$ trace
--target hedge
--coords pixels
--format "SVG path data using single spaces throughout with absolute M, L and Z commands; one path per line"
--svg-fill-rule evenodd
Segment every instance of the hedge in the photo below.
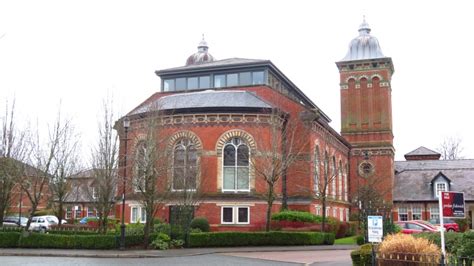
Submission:
M 308 232 L 285 232 L 274 231 L 270 232 L 222 232 L 200 233 L 192 233 L 190 236 L 190 247 L 218 247 L 241 246 L 264 246 L 287 245 L 319 245 L 328 244 L 330 245 L 334 244 L 335 235 L 330 233 Z
M 17 247 L 19 239 L 20 239 L 21 233 L 17 232 L 0 232 L 0 248 L 6 248 Z
M 30 248 L 49 248 L 72 249 L 114 249 L 119 247 L 120 239 L 120 235 L 97 235 L 99 234 L 91 235 L 78 235 L 31 233 L 27 233 L 22 237 L 22 233 L 14 232 L 0 232 L 0 248 L 13 248 L 17 247 Z M 135 246 L 143 244 L 143 235 L 129 235 L 125 237 L 125 243 L 127 247 Z M 149 243 L 151 243 L 156 237 L 156 233 L 150 235 Z
M 460 238 L 464 237 L 462 233 L 450 232 L 445 232 L 445 243 L 446 251 L 449 253 L 456 254 L 458 249 L 463 245 L 463 243 Z M 419 237 L 427 239 L 431 241 L 440 247 L 441 247 L 441 238 L 439 233 L 420 233 L 416 234 L 413 234 L 414 237 Z
M 360 247 L 360 249 L 355 250 L 351 252 L 352 265 L 357 266 L 367 266 L 372 265 L 372 247 L 370 243 L 369 244 L 365 244 Z

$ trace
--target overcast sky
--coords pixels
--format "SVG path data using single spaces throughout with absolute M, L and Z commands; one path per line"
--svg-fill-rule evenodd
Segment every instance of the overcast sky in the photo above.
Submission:
M 108 95 L 113 95 L 117 112 L 122 115 L 131 110 L 160 88 L 160 81 L 153 71 L 183 65 L 187 57 L 196 51 L 203 32 L 210 47 L 209 52 L 217 59 L 236 57 L 260 59 L 269 59 L 332 119 L 331 125 L 339 132 L 340 126 L 339 74 L 335 62 L 344 57 L 350 41 L 359 34 L 357 30 L 364 14 L 372 30 L 372 35 L 377 37 L 385 56 L 392 57 L 395 69 L 392 81 L 393 120 L 397 160 L 403 160 L 403 155 L 420 146 L 436 149 L 444 138 L 454 136 L 462 139 L 465 157 L 474 159 L 474 137 L 472 64 L 474 60 L 473 5 L 468 1 L 365 1 L 119 1 L 42 1 L 0 0 L 0 106 L 3 111 L 6 99 L 16 98 L 19 117 L 45 125 L 52 122 L 61 100 L 63 112 L 71 117 L 82 134 L 84 150 L 89 150 L 88 146 L 94 138 L 102 100 Z

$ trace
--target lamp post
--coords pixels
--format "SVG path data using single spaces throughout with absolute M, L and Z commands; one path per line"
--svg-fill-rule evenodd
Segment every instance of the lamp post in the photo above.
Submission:
M 121 221 L 121 225 L 120 227 L 121 231 L 120 246 L 120 250 L 124 250 L 125 248 L 125 219 L 124 221 L 125 213 L 125 201 L 126 181 L 127 159 L 127 152 L 128 130 L 130 126 L 130 121 L 128 117 L 125 117 L 123 121 L 124 135 L 124 154 L 123 167 L 122 188 L 122 206 Z

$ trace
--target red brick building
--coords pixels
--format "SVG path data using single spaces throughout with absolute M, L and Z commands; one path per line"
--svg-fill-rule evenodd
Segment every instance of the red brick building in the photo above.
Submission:
M 260 165 L 251 162 L 260 160 L 267 150 L 268 143 L 274 141 L 271 136 L 271 127 L 265 124 L 273 118 L 276 109 L 284 123 L 297 128 L 298 140 L 304 147 L 298 154 L 299 160 L 285 170 L 275 186 L 276 198 L 272 211 L 278 211 L 286 199 L 289 208 L 321 214 L 321 184 L 327 183 L 327 201 L 326 214 L 344 221 L 349 220 L 351 183 L 357 179 L 361 151 L 368 151 L 370 158 L 366 163 L 374 166 L 374 175 L 382 175 L 386 186 L 391 186 L 393 178 L 393 156 L 390 93 L 390 81 L 393 70 L 390 58 L 380 57 L 378 43 L 375 52 L 356 57 L 350 49 L 348 56 L 337 64 L 341 74 L 342 136 L 329 126 L 330 118 L 270 61 L 236 58 L 217 60 L 209 54 L 207 44 L 203 39 L 198 47 L 198 52 L 190 56 L 183 67 L 162 70 L 155 72 L 161 79 L 162 89 L 125 116 L 131 121 L 127 136 L 127 151 L 124 144 L 124 130 L 118 130 L 122 140 L 121 155 L 131 157 L 146 131 L 145 118 L 159 113 L 160 136 L 168 141 L 167 146 L 170 161 L 167 175 L 160 178 L 162 189 L 171 183 L 171 191 L 180 190 L 173 187 L 177 179 L 181 179 L 179 172 L 181 162 L 175 159 L 183 152 L 194 158 L 185 162 L 200 169 L 187 178 L 202 191 L 201 198 L 194 211 L 194 216 L 206 216 L 214 230 L 249 230 L 265 223 L 266 205 L 265 196 L 269 187 L 256 170 Z M 126 188 L 125 221 L 132 222 L 143 220 L 141 202 L 134 200 L 133 180 Z M 175 204 L 171 200 L 156 215 L 168 221 Z M 371 38 L 365 22 L 361 27 L 361 36 Z M 128 161 L 127 172 L 134 178 L 133 162 Z M 281 144 L 281 153 L 292 149 Z M 116 212 L 119 217 L 121 206 L 116 207 Z M 365 100 L 370 92 L 370 101 Z
M 146 117 L 159 117 L 159 138 L 166 141 L 167 163 L 168 171 L 158 178 L 160 189 L 171 188 L 171 194 L 182 190 L 177 181 L 187 180 L 192 189 L 200 190 L 200 201 L 194 205 L 194 216 L 206 216 L 214 230 L 251 230 L 264 224 L 267 205 L 265 197 L 269 187 L 257 169 L 270 145 L 277 143 L 281 156 L 301 143 L 303 148 L 297 154 L 298 160 L 283 171 L 275 187 L 276 196 L 272 211 L 278 211 L 285 202 L 290 209 L 305 210 L 319 215 L 323 212 L 342 221 L 348 221 L 352 204 L 357 201 L 356 190 L 370 178 L 376 180 L 377 189 L 385 191 L 384 200 L 392 203 L 395 172 L 392 124 L 391 89 L 391 80 L 394 70 L 391 58 L 383 55 L 376 38 L 371 35 L 369 25 L 364 21 L 359 28 L 359 35 L 350 42 L 348 54 L 336 64 L 340 73 L 341 117 L 341 135 L 330 126 L 330 118 L 269 60 L 262 60 L 235 58 L 217 60 L 209 53 L 207 44 L 203 39 L 198 47 L 198 52 L 188 58 L 185 66 L 156 71 L 161 80 L 161 91 L 154 94 L 120 120 L 128 119 L 131 123 L 126 137 L 122 128 L 118 128 L 121 140 L 120 156 L 129 158 L 135 154 L 147 130 Z M 126 192 L 125 221 L 130 222 L 145 220 L 141 204 L 137 199 L 132 181 L 127 184 Z M 277 113 L 283 127 L 291 125 L 296 131 L 298 142 L 285 142 L 283 138 L 273 138 L 270 123 Z M 170 200 L 155 215 L 165 220 L 172 218 L 176 201 Z M 127 159 L 127 178 L 136 178 L 133 161 Z M 326 193 L 328 204 L 326 210 L 322 210 L 321 201 L 322 190 L 327 183 Z M 117 202 L 116 215 L 121 216 L 121 203 Z M 127 139 L 127 150 L 124 144 Z

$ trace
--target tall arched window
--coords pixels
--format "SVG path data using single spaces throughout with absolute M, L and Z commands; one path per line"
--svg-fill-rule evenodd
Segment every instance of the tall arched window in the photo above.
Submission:
M 343 200 L 343 194 L 344 196 L 343 189 L 343 171 L 342 162 L 340 159 L 339 163 L 338 176 L 338 189 L 339 193 L 338 194 L 338 198 L 341 200 Z M 342 215 L 341 216 L 342 218 Z
M 332 172 L 331 175 L 332 180 L 331 184 L 332 194 L 333 198 L 336 198 L 337 193 L 336 192 L 336 188 L 337 176 L 338 172 L 337 169 L 336 160 L 334 156 L 332 156 L 331 171 Z
M 225 143 L 223 150 L 223 191 L 249 191 L 249 149 L 246 143 L 240 138 L 234 137 Z
M 146 145 L 145 141 L 139 141 L 135 148 L 135 171 L 134 175 L 132 179 L 132 185 L 134 192 L 144 192 L 145 190 L 146 181 L 147 169 L 151 167 L 149 160 L 149 152 Z
M 320 157 L 319 146 L 316 146 L 315 148 L 314 161 L 314 179 L 313 188 L 315 193 L 319 193 L 320 188 Z
M 324 177 L 324 182 L 323 186 L 325 189 L 324 194 L 327 195 L 328 195 L 329 184 L 328 183 L 330 180 L 329 162 L 329 159 L 327 151 L 325 151 L 323 165 Z
M 347 163 L 346 162 L 344 169 L 345 170 L 344 173 L 344 197 L 345 201 L 348 201 L 348 180 L 349 168 Z
M 197 165 L 198 158 L 197 154 L 197 150 L 195 145 L 190 139 L 184 138 L 176 142 L 173 152 L 173 190 L 192 190 L 196 189 Z

